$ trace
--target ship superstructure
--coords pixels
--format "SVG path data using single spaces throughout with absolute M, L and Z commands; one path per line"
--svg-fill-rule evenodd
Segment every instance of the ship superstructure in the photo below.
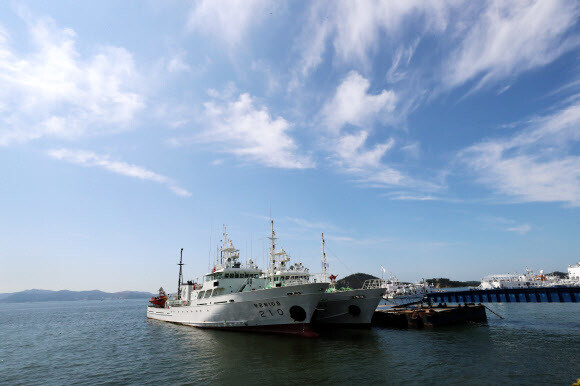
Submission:
M 427 294 L 436 291 L 433 287 L 425 282 L 405 283 L 401 282 L 397 277 L 391 274 L 388 280 L 385 281 L 386 292 L 384 298 L 386 301 L 394 305 L 399 306 L 420 302 Z
M 326 257 L 324 234 L 321 234 L 322 248 L 321 271 L 321 280 L 329 283 L 329 289 L 324 293 L 313 317 L 313 323 L 327 325 L 349 325 L 370 326 L 371 320 L 380 301 L 385 292 L 385 289 L 380 280 L 368 280 L 364 282 L 362 288 L 358 289 L 346 288 L 336 288 L 335 281 L 336 275 L 328 275 L 327 270 L 329 266 Z
M 148 318 L 203 328 L 211 328 L 241 330 L 294 334 L 311 337 L 316 335 L 310 328 L 310 322 L 315 308 L 324 292 L 329 286 L 325 283 L 290 283 L 278 286 L 264 276 L 259 268 L 250 260 L 244 265 L 239 260 L 239 250 L 235 248 L 224 228 L 222 245 L 219 251 L 219 261 L 205 277 L 202 283 L 187 282 L 183 284 L 179 280 L 177 297 L 166 302 L 164 307 L 149 306 L 147 310 Z
M 366 281 L 360 289 L 343 288 L 337 289 L 327 274 L 328 265 L 326 258 L 324 235 L 322 235 L 322 272 L 313 283 L 324 283 L 328 286 L 316 308 L 313 318 L 313 323 L 324 325 L 370 325 L 372 317 L 385 291 L 378 281 Z M 269 238 L 271 242 L 271 266 L 268 272 L 265 272 L 265 276 L 273 286 L 281 286 L 296 283 L 310 283 L 313 275 L 300 263 L 292 263 L 290 258 L 283 248 L 277 251 L 275 241 L 277 240 L 272 220 L 271 223 L 271 234 Z
M 551 275 L 545 275 L 543 270 L 537 275 L 531 270 L 526 268 L 525 273 L 521 274 L 502 274 L 488 275 L 482 279 L 479 289 L 499 289 L 522 288 L 537 288 L 557 286 L 580 286 L 580 263 L 568 266 L 568 276 L 563 278 Z

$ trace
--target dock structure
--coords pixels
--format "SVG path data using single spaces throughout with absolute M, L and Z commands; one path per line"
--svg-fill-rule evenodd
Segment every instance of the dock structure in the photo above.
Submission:
M 435 303 L 462 303 L 466 302 L 483 303 L 572 303 L 580 303 L 580 287 L 540 287 L 538 288 L 518 288 L 506 289 L 472 290 L 441 292 L 434 292 L 427 295 L 429 301 Z
M 380 307 L 376 310 L 372 320 L 372 325 L 375 326 L 399 328 L 432 328 L 458 324 L 473 323 L 485 323 L 487 320 L 485 306 L 471 303 L 463 305 L 449 306 L 445 304 L 433 305 L 429 306 L 425 305 L 409 307 L 396 307 L 390 308 L 384 307 Z

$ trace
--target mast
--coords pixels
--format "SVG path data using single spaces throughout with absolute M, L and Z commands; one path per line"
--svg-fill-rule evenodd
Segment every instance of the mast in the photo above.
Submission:
M 271 241 L 270 252 L 270 258 L 271 256 L 270 263 L 270 273 L 272 280 L 275 273 L 275 245 L 276 247 L 275 241 L 276 239 L 273 224 L 273 220 L 271 220 L 271 235 L 272 236 L 268 237 Z
M 222 245 L 219 250 L 220 256 L 220 265 L 223 265 L 224 261 L 223 250 L 226 244 L 227 240 L 226 226 L 227 225 L 223 224 L 222 241 L 221 239 Z
M 184 265 L 182 262 L 182 258 L 183 248 L 181 248 L 180 258 L 179 267 L 180 267 L 179 269 L 178 288 L 178 299 L 181 299 L 181 287 L 183 279 L 182 270 L 182 266 Z
M 323 232 L 322 234 L 322 277 L 323 282 L 326 282 L 326 278 L 327 272 L 326 268 L 327 268 L 326 258 L 325 249 L 325 242 Z

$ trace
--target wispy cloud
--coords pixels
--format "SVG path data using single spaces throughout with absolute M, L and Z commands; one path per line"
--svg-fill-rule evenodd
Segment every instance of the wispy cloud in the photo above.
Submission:
M 326 151 L 330 151 L 331 157 L 341 171 L 354 176 L 358 180 L 366 183 L 388 185 L 402 185 L 406 178 L 402 173 L 384 163 L 383 159 L 395 144 L 394 138 L 390 138 L 382 143 L 377 143 L 368 148 L 367 143 L 370 136 L 370 130 L 361 129 L 354 131 L 351 127 L 373 126 L 374 122 L 387 120 L 389 115 L 394 109 L 397 98 L 391 91 L 383 90 L 378 94 L 374 95 L 368 93 L 370 82 L 358 73 L 353 71 L 344 78 L 334 94 L 324 105 L 319 115 L 328 131 L 320 134 L 326 137 L 323 141 Z M 349 133 L 342 134 L 344 126 L 350 126 Z
M 365 246 L 387 244 L 391 243 L 394 239 L 382 237 L 374 237 L 360 238 L 354 237 L 329 234 L 325 235 L 325 239 L 337 242 L 338 243 L 351 244 Z
M 402 2 L 386 2 L 377 0 L 356 2 L 344 1 L 312 2 L 304 34 L 299 40 L 298 44 L 302 49 L 303 55 L 301 61 L 302 73 L 306 74 L 320 64 L 328 45 L 331 44 L 336 57 L 343 62 L 369 67 L 369 55 L 381 48 L 379 41 L 382 34 L 394 39 L 400 38 L 405 22 L 414 17 L 422 20 L 420 33 L 433 30 L 441 31 L 445 29 L 447 22 L 447 3 L 443 2 L 410 0 Z
M 579 40 L 565 35 L 576 24 L 579 7 L 578 1 L 561 1 L 533 1 L 511 2 L 493 1 L 486 3 L 486 7 L 477 14 L 474 21 L 465 34 L 457 50 L 451 54 L 447 64 L 444 80 L 447 86 L 457 86 L 473 79 L 479 80 L 476 87 L 480 87 L 487 83 L 510 77 L 531 69 L 550 63 L 562 54 L 578 46 Z
M 282 117 L 273 117 L 266 106 L 255 106 L 255 100 L 249 94 L 243 93 L 236 100 L 216 101 L 211 101 L 204 104 L 205 109 L 202 124 L 206 127 L 191 138 L 174 138 L 171 143 L 178 145 L 185 143 L 213 143 L 220 146 L 219 150 L 223 152 L 233 154 L 245 160 L 270 167 L 289 169 L 302 169 L 314 167 L 314 163 L 309 156 L 298 154 L 298 146 L 289 133 L 292 128 L 292 124 Z
M 532 229 L 530 225 L 528 224 L 523 224 L 517 226 L 506 228 L 505 230 L 510 232 L 514 232 L 519 234 L 524 235 L 530 231 Z
M 293 222 L 301 227 L 306 228 L 323 231 L 338 231 L 339 228 L 332 224 L 325 222 L 320 222 L 308 220 L 300 218 L 291 217 L 287 217 L 287 220 Z
M 170 73 L 174 73 L 185 72 L 191 71 L 191 68 L 187 62 L 186 59 L 187 52 L 184 50 L 182 50 L 170 57 L 167 63 L 167 69 Z
M 168 177 L 154 172 L 142 167 L 113 159 L 108 155 L 100 155 L 90 151 L 65 149 L 54 149 L 48 151 L 48 155 L 53 158 L 86 167 L 92 167 L 101 168 L 117 174 L 133 178 L 155 182 L 167 186 L 174 194 L 184 197 L 190 197 L 191 193 L 183 188 L 179 187 L 175 181 Z
M 407 94 L 403 89 L 417 87 L 408 81 L 419 75 L 424 86 L 412 92 L 418 93 L 425 89 L 451 89 L 476 80 L 475 89 L 517 76 L 522 73 L 545 65 L 577 47 L 580 40 L 571 33 L 576 22 L 579 6 L 576 0 L 541 1 L 531 0 L 516 2 L 490 1 L 486 2 L 450 1 L 420 1 L 388 2 L 378 1 L 351 1 L 316 2 L 312 4 L 306 18 L 303 35 L 297 39 L 296 45 L 301 53 L 296 73 L 305 78 L 324 62 L 326 57 L 350 67 L 354 66 L 368 70 L 372 68 L 372 58 L 379 52 L 383 55 L 387 52 L 391 53 L 392 63 L 385 76 L 391 82 L 404 81 L 396 91 L 398 95 Z M 421 66 L 414 68 L 413 74 L 408 70 L 411 59 L 425 37 L 430 39 L 429 44 L 436 47 L 437 55 L 432 57 L 427 67 Z M 421 24 L 411 22 L 421 20 Z
M 191 31 L 200 31 L 218 38 L 227 43 L 230 47 L 238 45 L 246 36 L 249 29 L 257 24 L 264 19 L 269 2 L 262 0 L 229 0 L 225 2 L 206 0 L 201 0 L 195 2 L 191 9 L 188 20 L 187 29 Z
M 93 135 L 105 132 L 115 132 L 128 128 L 144 105 L 144 99 L 137 87 L 139 75 L 135 69 L 131 53 L 120 47 L 103 46 L 91 57 L 85 57 L 75 49 L 77 34 L 69 28 L 59 28 L 51 18 L 36 19 L 29 15 L 24 15 L 33 49 L 24 54 L 13 48 L 9 34 L 0 32 L 0 145 L 7 145 L 14 142 L 23 142 L 43 137 L 74 138 L 88 134 Z
M 438 200 L 438 198 L 432 196 L 428 196 L 408 195 L 395 195 L 390 197 L 391 200 L 395 200 L 418 201 L 429 201 Z
M 387 142 L 375 144 L 373 148 L 369 149 L 365 146 L 369 133 L 363 130 L 355 134 L 348 134 L 336 139 L 332 148 L 336 162 L 340 169 L 346 173 L 355 176 L 359 181 L 372 184 L 391 185 L 403 185 L 410 181 L 401 172 L 386 165 L 381 161 L 386 154 L 394 146 L 394 141 L 391 137 Z
M 572 153 L 572 145 L 580 141 L 580 96 L 577 97 L 572 104 L 543 117 L 529 120 L 526 127 L 512 137 L 487 140 L 469 147 L 459 153 L 459 160 L 467 166 L 477 177 L 477 181 L 502 194 L 512 197 L 519 202 L 563 202 L 573 206 L 580 206 L 580 157 Z

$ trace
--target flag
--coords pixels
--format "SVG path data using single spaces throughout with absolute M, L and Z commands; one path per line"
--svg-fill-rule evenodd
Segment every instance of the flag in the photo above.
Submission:
M 381 265 L 381 270 L 384 274 L 386 271 L 386 269 L 382 266 Z

